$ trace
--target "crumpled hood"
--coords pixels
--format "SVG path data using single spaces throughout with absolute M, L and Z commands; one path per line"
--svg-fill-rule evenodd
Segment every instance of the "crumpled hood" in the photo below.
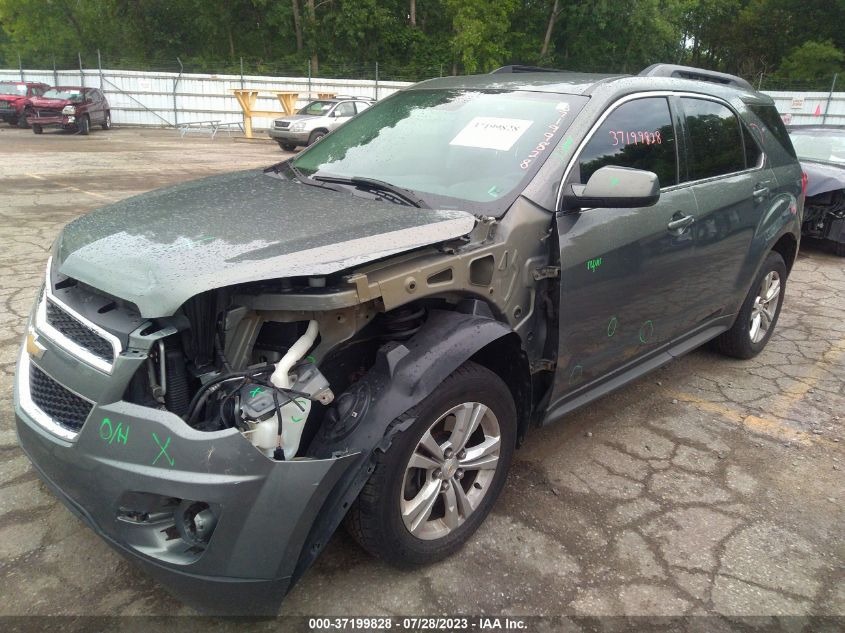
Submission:
M 808 186 L 806 194 L 808 198 L 823 193 L 840 189 L 845 189 L 845 166 L 840 167 L 829 163 L 810 161 L 802 159 L 800 160 L 803 171 L 808 175 Z
M 135 303 L 144 317 L 169 316 L 191 297 L 206 290 L 257 280 L 308 275 L 325 275 L 408 250 L 453 239 L 471 232 L 476 218 L 467 212 L 417 209 L 288 181 L 260 170 L 249 170 L 185 183 L 138 196 L 104 207 L 72 222 L 64 229 L 53 255 L 60 272 L 110 294 Z
M 32 97 L 30 100 L 33 106 L 37 108 L 54 109 L 61 109 L 68 105 L 75 105 L 79 103 L 68 99 L 54 99 L 39 97 Z
M 0 94 L 0 101 L 16 102 L 27 98 L 23 95 L 18 95 Z

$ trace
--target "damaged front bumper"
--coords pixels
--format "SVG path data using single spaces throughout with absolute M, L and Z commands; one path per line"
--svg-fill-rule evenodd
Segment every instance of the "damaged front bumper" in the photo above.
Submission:
M 278 463 L 264 456 L 237 430 L 203 433 L 188 426 L 175 414 L 108 397 L 144 362 L 145 354 L 130 350 L 118 355 L 110 375 L 86 365 L 47 338 L 28 339 L 19 359 L 15 389 L 15 409 L 19 443 L 46 483 L 66 505 L 120 553 L 136 561 L 184 602 L 210 613 L 275 614 L 291 582 L 311 527 L 332 490 L 355 460 L 356 454 L 320 460 L 304 459 Z M 80 429 L 71 431 L 55 422 L 34 400 L 39 400 L 47 410 L 60 405 L 67 392 L 91 403 Z M 205 523 L 206 531 L 198 536 L 185 526 L 185 508 L 205 506 L 215 519 Z

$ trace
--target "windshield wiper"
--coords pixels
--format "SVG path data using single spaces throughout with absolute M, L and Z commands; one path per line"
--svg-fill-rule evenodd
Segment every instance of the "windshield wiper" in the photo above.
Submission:
M 340 189 L 321 182 L 318 182 L 314 179 L 308 176 L 303 172 L 292 164 L 293 163 L 289 160 L 280 164 L 289 170 L 298 181 L 304 184 L 331 190 L 334 191 L 341 191 Z
M 353 176 L 348 178 L 344 177 L 328 176 L 314 176 L 313 179 L 323 182 L 335 183 L 349 185 L 365 190 L 374 191 L 379 191 L 393 194 L 393 198 L 387 196 L 386 198 L 394 202 L 398 202 L 394 198 L 401 200 L 408 204 L 417 208 L 431 208 L 428 204 L 419 197 L 417 193 L 412 190 L 396 186 L 381 180 L 364 177 Z

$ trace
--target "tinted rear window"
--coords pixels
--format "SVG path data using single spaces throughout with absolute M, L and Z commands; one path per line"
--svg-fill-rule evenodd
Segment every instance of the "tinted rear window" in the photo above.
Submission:
M 736 115 L 727 107 L 714 101 L 692 98 L 682 98 L 691 145 L 689 156 L 689 180 L 703 179 L 738 172 L 744 170 L 746 161 L 740 123 Z
M 760 121 L 765 126 L 761 129 L 755 129 L 755 124 L 751 124 L 752 131 L 757 132 L 762 145 L 775 166 L 781 164 L 793 162 L 796 155 L 788 133 L 779 113 L 774 105 L 748 104 L 748 108 Z

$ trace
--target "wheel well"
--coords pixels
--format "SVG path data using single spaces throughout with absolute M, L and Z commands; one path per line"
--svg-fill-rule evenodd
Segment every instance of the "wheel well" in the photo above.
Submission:
M 792 234 L 788 233 L 784 235 L 773 245 L 772 250 L 779 253 L 783 258 L 786 264 L 787 273 L 790 272 L 795 260 L 797 253 L 797 240 Z
M 498 375 L 508 386 L 515 403 L 517 412 L 517 444 L 521 444 L 528 427 L 531 415 L 531 376 L 527 357 L 520 344 L 519 336 L 514 332 L 493 341 L 472 356 L 471 360 L 489 369 Z

